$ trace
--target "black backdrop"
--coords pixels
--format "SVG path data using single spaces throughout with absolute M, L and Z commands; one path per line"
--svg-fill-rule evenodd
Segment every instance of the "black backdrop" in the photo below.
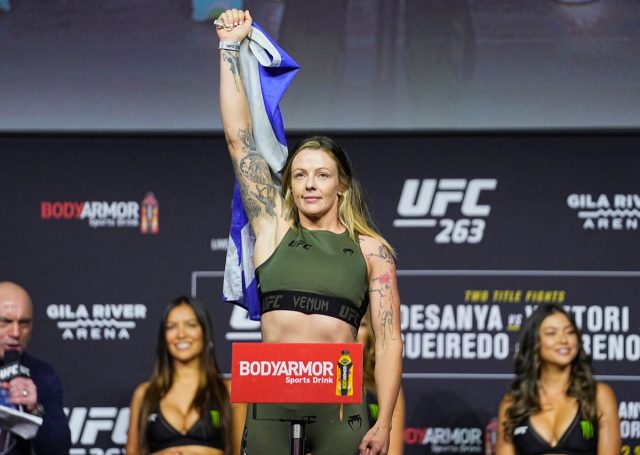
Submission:
M 620 402 L 621 426 L 626 454 L 640 451 L 640 309 L 636 298 L 640 293 L 639 249 L 640 193 L 637 166 L 638 134 L 550 132 L 411 134 L 337 134 L 337 138 L 346 147 L 363 182 L 379 228 L 397 249 L 405 352 L 403 385 L 407 393 L 406 453 L 481 453 L 487 448 L 498 403 L 510 380 L 512 351 L 520 324 L 533 305 L 553 301 L 567 305 L 579 321 L 593 356 L 596 373 L 614 388 Z M 29 351 L 53 363 L 62 377 L 74 445 L 71 454 L 120 454 L 126 438 L 129 399 L 136 384 L 148 378 L 161 309 L 174 296 L 192 293 L 207 301 L 215 323 L 218 354 L 225 372 L 229 372 L 230 342 L 258 339 L 258 326 L 220 298 L 228 228 L 232 177 L 224 142 L 220 135 L 0 135 L 0 277 L 24 284 L 34 298 L 34 332 Z M 159 205 L 159 233 L 141 233 L 139 215 L 144 197 L 152 191 Z

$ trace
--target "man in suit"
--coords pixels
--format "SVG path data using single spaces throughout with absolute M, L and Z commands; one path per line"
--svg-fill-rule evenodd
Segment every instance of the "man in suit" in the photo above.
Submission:
M 29 369 L 29 376 L 18 376 L 1 383 L 0 398 L 6 406 L 13 406 L 25 412 L 42 417 L 43 422 L 33 439 L 26 440 L 6 429 L 0 427 L 0 454 L 27 455 L 32 453 L 58 455 L 68 454 L 71 444 L 68 422 L 63 410 L 63 389 L 59 378 L 52 366 L 25 352 L 32 330 L 32 301 L 26 290 L 13 282 L 0 282 L 0 357 L 4 363 L 6 352 L 17 351 L 20 365 Z M 18 357 L 14 352 L 10 357 Z

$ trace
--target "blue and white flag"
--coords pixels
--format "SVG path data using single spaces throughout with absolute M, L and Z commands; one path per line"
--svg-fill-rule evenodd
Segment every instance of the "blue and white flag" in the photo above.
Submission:
M 278 105 L 299 68 L 295 61 L 280 48 L 258 25 L 254 23 L 250 35 L 242 43 L 240 51 L 240 63 L 242 70 L 242 79 L 249 103 L 253 128 L 253 133 L 258 153 L 262 155 L 269 165 L 274 183 L 279 187 L 281 179 L 279 172 L 283 167 L 288 153 L 281 113 Z M 260 305 L 252 258 L 255 237 L 243 207 L 237 181 L 234 187 L 232 206 L 232 217 L 224 276 L 223 291 L 224 300 L 235 303 L 245 308 L 252 320 L 260 320 Z

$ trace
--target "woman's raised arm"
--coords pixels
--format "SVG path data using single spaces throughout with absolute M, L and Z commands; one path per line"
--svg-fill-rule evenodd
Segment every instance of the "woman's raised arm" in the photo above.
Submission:
M 235 10 L 226 10 L 219 18 L 226 26 L 217 30 L 220 41 L 220 109 L 225 137 L 242 197 L 244 207 L 257 238 L 270 229 L 274 231 L 282 212 L 282 202 L 280 194 L 272 179 L 269 167 L 264 158 L 257 152 L 253 134 L 253 129 L 247 96 L 242 82 L 239 45 L 250 33 L 252 21 L 249 11 Z

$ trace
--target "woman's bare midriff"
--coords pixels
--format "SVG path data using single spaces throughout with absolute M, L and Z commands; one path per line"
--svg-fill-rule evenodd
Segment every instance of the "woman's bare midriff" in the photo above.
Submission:
M 278 310 L 265 313 L 261 316 L 262 342 L 301 343 L 353 343 L 357 332 L 354 327 L 336 318 L 324 315 L 313 314 L 309 315 L 295 311 Z

